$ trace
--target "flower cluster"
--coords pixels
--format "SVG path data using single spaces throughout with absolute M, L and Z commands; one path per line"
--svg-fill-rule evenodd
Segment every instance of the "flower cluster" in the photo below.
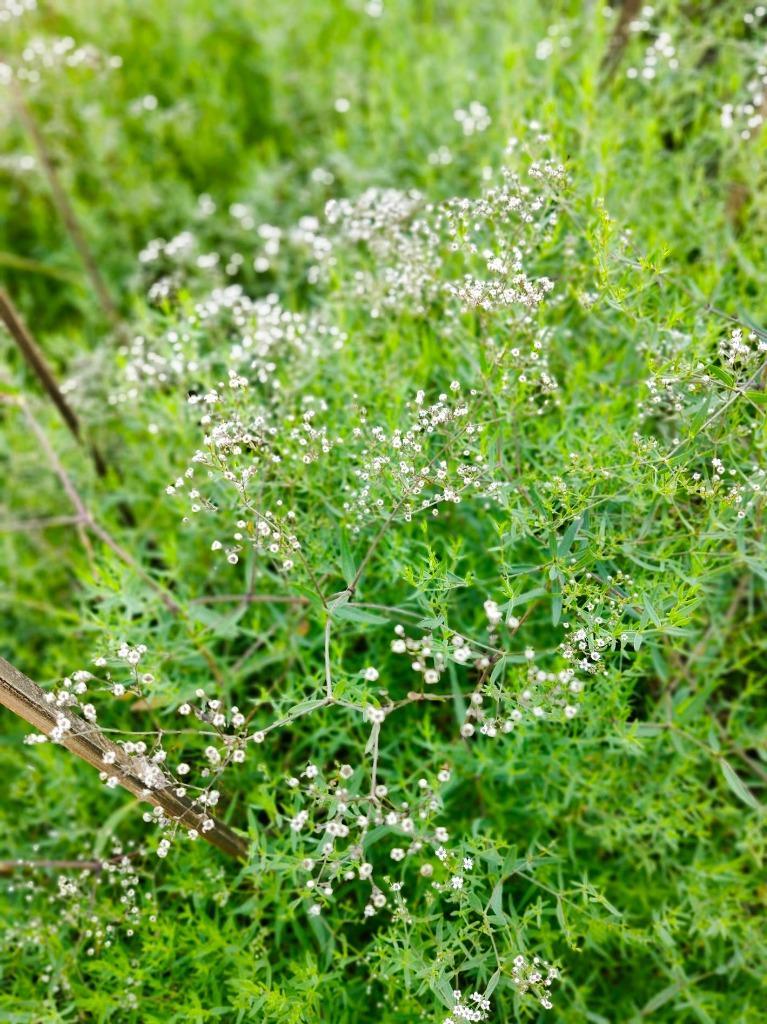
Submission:
M 369 303 L 371 315 L 377 318 L 383 310 L 410 307 L 422 314 L 439 295 L 439 280 L 442 264 L 439 238 L 430 219 L 432 209 L 418 191 L 370 188 L 355 199 L 336 199 L 328 201 L 324 215 L 332 231 L 331 244 L 326 253 L 326 263 L 329 269 L 343 257 L 347 262 L 357 248 L 362 256 L 361 265 L 355 270 L 347 287 L 352 297 Z
M 367 410 L 359 409 L 359 425 L 352 430 L 352 446 L 346 445 L 347 457 L 351 457 L 353 482 L 345 487 L 347 495 L 342 508 L 350 520 L 352 532 L 358 532 L 365 523 L 382 515 L 409 521 L 415 513 L 430 510 L 432 515 L 438 515 L 438 506 L 445 503 L 459 504 L 466 493 L 492 499 L 499 486 L 492 476 L 480 447 L 483 424 L 469 419 L 471 404 L 477 393 L 472 390 L 468 399 L 463 397 L 460 382 L 453 380 L 448 391 L 429 404 L 423 390 L 405 407 L 411 418 L 404 427 L 391 430 L 369 425 Z
M 122 59 L 118 56 L 105 54 L 90 44 L 79 46 L 71 36 L 51 39 L 42 37 L 31 39 L 24 47 L 21 53 L 19 62 L 13 67 L 8 64 L 0 64 L 0 81 L 15 77 L 18 81 L 33 85 L 40 83 L 45 73 L 57 69 L 87 68 L 93 70 L 111 70 L 121 67 Z M 0 23 L 5 20 L 0 10 Z
M 453 116 L 461 127 L 464 137 L 482 133 L 487 130 L 492 122 L 487 109 L 483 104 L 477 101 L 472 101 L 467 109 L 459 108 L 455 110 Z
M 744 94 L 738 101 L 725 103 L 721 108 L 720 121 L 724 129 L 737 131 L 740 138 L 747 141 L 760 131 L 767 112 L 767 46 L 765 46 L 763 32 L 757 31 L 763 29 L 767 8 L 761 4 L 744 13 L 743 21 L 749 31 L 756 30 L 753 43 L 749 47 L 749 59 L 746 66 L 750 68 L 750 76 L 746 82 Z
M 463 1024 L 463 1022 L 482 1022 L 489 1020 L 490 1008 L 490 1001 L 479 992 L 475 992 L 465 1000 L 461 991 L 456 989 L 453 993 L 454 1004 L 449 1016 L 444 1019 L 443 1024 Z
M 117 939 L 131 939 L 147 915 L 151 923 L 156 919 L 153 892 L 141 889 L 143 881 L 139 865 L 145 854 L 143 848 L 112 839 L 110 855 L 93 860 L 85 853 L 81 854 L 82 868 L 73 867 L 55 875 L 55 887 L 33 875 L 22 880 L 13 879 L 6 884 L 5 891 L 22 895 L 28 908 L 19 925 L 5 929 L 4 941 L 11 946 L 32 954 L 49 949 L 52 938 L 61 941 L 63 933 L 68 933 L 89 959 L 111 948 Z M 37 900 L 58 907 L 58 914 L 46 925 L 34 910 Z M 42 972 L 41 981 L 45 984 L 54 983 L 61 966 L 52 964 Z M 19 861 L 18 868 L 35 868 L 35 860 Z M 93 906 L 95 898 L 99 899 L 99 916 L 95 915 Z
M 647 82 L 654 80 L 664 62 L 666 67 L 671 70 L 677 70 L 679 66 L 677 51 L 670 33 L 666 31 L 660 31 L 646 48 L 641 67 L 631 66 L 626 69 L 626 78 Z M 647 23 L 639 21 L 632 24 L 643 26 Z M 653 11 L 650 7 L 644 11 Z
M 194 744 L 196 753 L 184 755 L 180 741 L 173 748 L 179 763 L 171 765 L 161 729 L 148 742 L 143 739 L 119 738 L 102 755 L 101 781 L 109 788 L 115 788 L 126 775 L 141 785 L 148 795 L 157 790 L 172 790 L 176 797 L 188 799 L 190 806 L 201 818 L 203 831 L 214 827 L 208 809 L 216 806 L 221 792 L 214 787 L 228 765 L 245 761 L 248 737 L 245 717 L 235 705 L 227 709 L 221 699 L 208 697 L 204 689 L 197 688 L 195 701 L 181 703 L 177 714 L 190 721 L 189 727 L 173 731 Z M 78 671 L 63 680 L 59 688 L 46 693 L 45 699 L 57 712 L 57 721 L 48 738 L 53 742 L 61 742 L 76 722 L 69 713 L 75 712 L 95 727 L 97 720 L 96 706 L 87 700 L 88 690 L 96 685 L 119 699 L 131 694 L 143 702 L 146 688 L 155 682 L 153 674 L 140 671 L 140 663 L 147 651 L 146 645 L 132 646 L 124 642 L 118 645 L 113 660 L 124 667 L 116 678 L 108 668 L 109 660 L 101 655 L 94 660 L 95 667 L 103 672 L 101 679 L 88 671 Z M 164 858 L 179 827 L 178 821 L 168 818 L 160 806 L 144 814 L 144 821 L 160 826 L 165 832 L 157 851 Z M 201 782 L 192 786 L 187 777 L 195 764 Z M 45 735 L 31 734 L 25 739 L 30 745 L 45 742 Z M 193 828 L 188 834 L 193 840 L 198 834 Z
M 115 655 L 111 660 L 104 656 L 98 656 L 93 663 L 96 668 L 104 671 L 100 678 L 88 670 L 78 670 L 63 679 L 59 688 L 48 691 L 45 695 L 45 701 L 55 709 L 60 709 L 56 725 L 49 735 L 51 741 L 60 742 L 65 734 L 71 730 L 73 723 L 66 712 L 71 710 L 83 716 L 88 722 L 95 723 L 97 719 L 96 705 L 87 700 L 88 691 L 96 686 L 118 698 L 123 698 L 127 693 L 141 698 L 146 687 L 155 682 L 152 673 L 139 671 L 139 664 L 147 651 L 146 645 L 131 646 L 123 641 L 116 645 Z M 26 737 L 26 742 L 32 744 L 46 742 L 45 735 L 31 734 Z M 109 660 L 116 661 L 120 667 L 119 678 L 114 678 L 108 668 Z
M 531 309 L 537 307 L 554 285 L 548 278 L 530 279 L 524 271 L 523 261 L 534 256 L 538 246 L 549 236 L 557 222 L 557 198 L 567 182 L 565 168 L 555 160 L 545 158 L 531 161 L 527 169 L 528 176 L 535 186 L 526 184 L 518 173 L 508 166 L 501 167 L 499 184 L 491 184 L 475 199 L 457 198 L 446 201 L 440 208 L 440 220 L 449 241 L 449 250 L 468 264 L 479 262 L 483 272 L 464 273 L 462 280 L 445 283 L 446 293 L 458 296 L 463 309 L 480 308 L 484 310 L 504 309 L 516 303 Z M 508 160 L 518 147 L 518 139 L 510 139 L 505 155 Z M 538 144 L 546 144 L 546 135 L 538 135 Z
M 192 700 L 183 702 L 177 709 L 177 714 L 197 725 L 177 731 L 192 745 L 185 752 L 179 742 L 174 747 L 175 764 L 168 764 L 167 753 L 162 747 L 162 735 L 157 736 L 157 749 L 152 758 L 164 767 L 165 785 L 172 786 L 176 797 L 188 799 L 191 810 L 199 814 L 202 833 L 209 831 L 215 826 L 211 815 L 221 799 L 219 785 L 224 772 L 232 765 L 246 761 L 248 740 L 261 740 L 260 735 L 248 736 L 246 717 L 235 704 L 227 708 L 222 699 L 208 696 L 204 689 L 198 687 Z M 156 852 L 160 858 L 166 858 L 174 840 L 180 832 L 192 840 L 198 839 L 200 833 L 197 828 L 181 829 L 178 820 L 169 817 L 161 807 L 155 807 L 144 815 L 144 821 L 160 828 L 162 833 Z M 195 772 L 198 782 L 190 782 L 190 772 Z M 132 745 L 123 743 L 125 750 Z
M 325 425 L 315 425 L 316 418 L 324 408 L 324 403 L 313 404 L 308 398 L 302 414 L 289 414 L 281 420 L 266 407 L 249 410 L 247 406 L 231 408 L 222 389 L 239 390 L 247 385 L 246 378 L 231 376 L 229 382 L 191 399 L 194 404 L 202 404 L 206 410 L 201 419 L 207 430 L 203 439 L 204 446 L 195 453 L 191 466 L 166 489 L 171 496 L 186 490 L 192 514 L 218 512 L 218 504 L 195 486 L 187 486 L 187 481 L 193 481 L 197 470 L 202 468 L 209 480 L 222 484 L 234 492 L 238 518 L 231 538 L 213 540 L 211 550 L 222 554 L 233 565 L 246 544 L 277 563 L 282 571 L 289 572 L 301 556 L 302 544 L 295 532 L 299 514 L 287 504 L 287 493 L 296 473 L 332 450 L 336 443 Z M 225 410 L 224 416 L 214 416 L 219 405 Z M 285 488 L 286 499 L 273 492 Z M 268 504 L 264 502 L 264 491 L 269 491 Z
M 540 61 L 548 60 L 558 49 L 565 52 L 571 49 L 573 43 L 569 26 L 565 23 L 554 23 L 548 27 L 546 36 L 537 43 L 535 51 L 536 59 Z
M 364 772 L 344 763 L 325 776 L 315 764 L 308 764 L 298 777 L 287 778 L 286 784 L 289 795 L 285 815 L 299 848 L 300 870 L 305 879 L 303 885 L 309 901 L 308 914 L 317 917 L 338 895 L 343 884 L 362 882 L 368 894 L 362 914 L 367 919 L 385 909 L 396 918 L 409 919 L 404 887 L 408 865 L 415 861 L 420 877 L 430 878 L 435 870 L 430 855 L 440 858 L 449 835 L 444 828 L 434 825 L 434 818 L 443 809 L 436 787 L 425 778 L 419 779 L 417 797 L 412 801 L 394 802 L 386 786 L 375 782 L 370 793 L 362 792 Z M 437 782 L 443 784 L 450 780 L 450 772 L 444 769 L 438 773 Z M 374 865 L 370 859 L 373 849 L 379 854 Z
M 110 404 L 136 403 L 145 391 L 179 386 L 191 395 L 191 405 L 222 406 L 221 390 L 240 390 L 250 385 L 258 386 L 259 394 L 279 389 L 281 379 L 295 371 L 311 369 L 321 356 L 339 350 L 347 339 L 345 333 L 317 314 L 302 314 L 285 310 L 274 293 L 256 301 L 248 298 L 238 284 L 213 291 L 196 303 L 190 313 L 181 317 L 157 340 L 151 342 L 143 335 L 138 335 L 118 352 L 123 362 L 120 384 L 109 397 Z M 211 389 L 211 383 L 220 373 L 227 379 Z M 212 421 L 209 415 L 203 426 Z
M 428 203 L 420 193 L 371 188 L 355 200 L 330 200 L 325 215 L 333 231 L 328 256 L 329 266 L 350 258 L 350 248 L 358 248 L 361 259 L 352 264 L 351 294 L 370 303 L 372 316 L 378 316 L 385 309 L 409 308 L 422 315 L 434 302 L 448 303 L 446 313 L 505 310 L 518 304 L 529 309 L 537 307 L 554 285 L 546 278 L 529 278 L 522 261 L 534 257 L 538 247 L 557 223 L 556 198 L 567 182 L 563 166 L 552 159 L 532 160 L 527 173 L 535 187 L 524 183 L 518 174 L 505 165 L 501 170 L 499 185 L 489 184 L 477 198 L 457 197 L 436 205 Z M 449 150 L 443 157 L 439 150 L 434 162 L 449 162 Z M 506 151 L 507 159 L 514 151 L 518 140 L 511 140 Z M 464 111 L 464 125 L 475 124 L 474 118 Z M 464 273 L 456 277 L 462 265 Z
M 280 268 L 283 262 L 289 264 L 298 257 L 306 266 L 305 274 L 310 285 L 317 283 L 322 273 L 321 268 L 330 256 L 331 243 L 322 230 L 319 218 L 312 215 L 306 215 L 299 218 L 298 222 L 287 229 L 264 223 L 258 226 L 257 232 L 260 242 L 260 247 L 253 259 L 253 266 L 257 273 L 263 274 L 271 270 Z
M 720 342 L 719 353 L 722 360 L 731 370 L 753 367 L 760 360 L 764 360 L 767 355 L 767 339 L 764 334 L 751 331 L 746 332 L 741 328 L 736 328 Z
M 487 640 L 468 639 L 462 634 L 453 633 L 441 640 L 429 633 L 417 638 L 407 636 L 404 626 L 396 625 L 391 646 L 393 653 L 405 655 L 410 659 L 413 671 L 418 673 L 427 687 L 438 685 L 449 662 L 474 671 L 475 682 L 460 731 L 465 740 L 477 734 L 490 737 L 511 733 L 523 719 L 572 719 L 577 713 L 577 702 L 584 688 L 582 677 L 592 675 L 598 670 L 601 657 L 598 649 L 612 642 L 585 629 L 576 630 L 560 648 L 559 655 L 569 664 L 555 671 L 547 671 L 536 665 L 536 652 L 529 646 L 517 655 L 501 649 L 499 631 L 505 629 L 512 640 L 521 624 L 509 604 L 501 606 L 491 598 L 483 603 L 489 630 Z
M 552 983 L 559 978 L 559 970 L 538 956 L 533 957 L 532 962 L 521 954 L 514 958 L 512 969 L 512 981 L 520 995 L 533 991 L 543 1009 L 549 1009 L 553 1007 L 549 994 Z
M 692 472 L 688 484 L 689 493 L 696 495 L 707 501 L 718 501 L 720 512 L 724 512 L 726 508 L 735 509 L 737 518 L 744 519 L 750 513 L 761 509 L 767 489 L 767 471 L 757 464 L 747 467 L 726 466 L 720 457 L 714 455 L 710 464 Z
M 707 350 L 697 351 L 692 348 L 692 338 L 676 332 L 654 352 L 648 353 L 653 373 L 645 382 L 649 395 L 636 405 L 640 422 L 652 421 L 683 422 L 696 412 L 713 395 L 718 395 L 723 403 L 730 398 L 735 388 L 757 387 L 758 370 L 767 357 L 767 339 L 762 332 L 736 327 L 718 341 L 715 351 Z M 678 438 L 674 438 L 671 444 L 678 444 Z
M 9 22 L 37 9 L 37 0 L 0 0 L 0 24 Z

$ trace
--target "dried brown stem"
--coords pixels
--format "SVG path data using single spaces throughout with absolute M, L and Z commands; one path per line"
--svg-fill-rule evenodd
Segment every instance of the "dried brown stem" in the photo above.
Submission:
M 629 40 L 631 23 L 637 18 L 642 6 L 642 0 L 624 0 L 620 7 L 620 12 L 609 42 L 602 66 L 606 82 L 612 78 L 620 63 L 621 58 Z
M 24 359 L 38 379 L 42 387 L 54 404 L 71 434 L 80 444 L 84 444 L 79 419 L 61 391 L 55 376 L 7 292 L 0 288 L 0 316 L 10 335 Z M 107 471 L 106 465 L 98 449 L 92 445 L 87 445 L 99 476 L 105 476 Z
M 67 709 L 47 702 L 44 690 L 0 656 L 0 703 L 48 737 L 57 728 L 61 733 L 59 744 L 100 771 L 108 770 L 110 776 L 116 777 L 120 785 L 141 800 L 160 808 L 168 818 L 198 832 L 205 840 L 232 857 L 242 860 L 247 857 L 247 843 L 225 824 L 201 811 L 187 797 L 177 795 L 175 782 L 165 775 L 165 785 L 148 787 L 142 773 L 147 765 L 145 758 L 126 754 L 122 747 L 108 739 L 98 728 Z M 213 822 L 213 827 L 205 831 L 202 824 L 207 820 Z
M 132 555 L 124 548 L 95 520 L 71 481 L 41 426 L 37 421 L 26 403 L 22 402 L 21 406 L 31 429 L 37 440 L 51 467 L 58 478 L 77 514 L 77 521 L 83 538 L 87 529 L 110 549 L 123 562 L 136 572 L 159 596 L 165 606 L 175 614 L 181 613 L 181 607 L 164 587 L 155 580 L 140 566 Z M 90 544 L 84 539 L 86 550 L 90 551 Z
M 68 871 L 80 871 L 101 872 L 108 864 L 118 864 L 135 855 L 132 853 L 114 855 L 108 858 L 87 860 L 83 859 L 28 859 L 24 858 L 0 861 L 0 876 L 5 876 L 20 872 L 27 872 L 41 870 Z
M 80 526 L 84 524 L 79 516 L 55 516 L 51 517 L 37 517 L 23 520 L 0 523 L 0 533 L 9 532 L 24 532 L 42 530 L 67 526 Z
M 107 319 L 116 330 L 122 327 L 120 315 L 72 205 L 64 188 L 54 161 L 34 113 L 28 104 L 18 83 L 12 78 L 11 87 L 17 112 L 34 145 L 42 168 L 51 191 L 53 202 L 71 240 L 79 255 L 92 284 L 99 303 Z
M 731 182 L 728 188 L 726 200 L 726 211 L 728 220 L 737 234 L 742 230 L 744 209 L 752 197 L 752 188 L 745 182 Z M 762 100 L 759 111 L 763 121 L 757 127 L 753 129 L 747 141 L 753 143 L 759 136 L 762 124 L 767 117 L 767 91 Z

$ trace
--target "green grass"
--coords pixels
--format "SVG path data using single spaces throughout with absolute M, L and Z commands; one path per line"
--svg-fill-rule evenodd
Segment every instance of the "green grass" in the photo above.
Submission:
M 8 335 L 0 333 L 0 600 L 3 656 L 50 690 L 80 669 L 130 678 L 118 645 L 147 644 L 140 668 L 154 677 L 122 698 L 94 682 L 87 693 L 109 735 L 163 743 L 169 767 L 192 765 L 184 784 L 205 785 L 210 725 L 177 712 L 201 688 L 221 701 L 232 737 L 267 732 L 221 774 L 216 814 L 249 838 L 249 860 L 239 867 L 207 844 L 143 821 L 144 806 L 56 744 L 24 745 L 27 727 L 3 710 L 0 860 L 55 861 L 130 855 L 129 865 L 97 873 L 33 866 L 1 874 L 0 1017 L 10 1022 L 452 1022 L 453 989 L 490 994 L 490 1021 L 760 1023 L 765 1002 L 765 476 L 765 135 L 722 126 L 722 105 L 743 103 L 767 41 L 764 17 L 746 23 L 740 3 L 658 4 L 649 29 L 632 33 L 611 74 L 604 64 L 620 13 L 585 4 L 388 3 L 376 18 L 359 2 L 42 3 L 4 29 L 4 60 L 15 68 L 31 38 L 69 36 L 122 59 L 119 68 L 50 68 L 23 93 L 122 322 L 110 325 L 38 164 L 32 137 L 10 102 L 0 109 L 0 275 L 109 469 L 104 477 L 58 417 Z M 328 858 L 333 893 L 305 887 L 343 784 L 353 813 L 373 814 L 372 777 L 395 807 L 407 800 L 424 848 L 392 860 L 413 839 L 398 823 L 372 822 L 361 850 Z M 536 308 L 461 309 L 445 286 L 467 274 L 492 279 L 480 252 L 520 244 L 525 274 L 554 284 Z M 539 198 L 530 224 L 473 208 L 480 253 L 453 252 L 434 205 L 490 188 L 505 165 Z M 371 188 L 419 191 L 418 212 L 360 242 L 324 214 L 328 199 L 355 198 Z M 480 483 L 438 508 L 403 516 L 408 460 L 442 491 L 432 460 L 444 460 L 449 487 L 478 465 Z M 437 423 L 418 451 L 391 442 L 443 393 L 470 413 Z M 514 957 L 555 965 L 551 1010 L 514 985 Z M 192 461 L 208 430 L 234 421 L 261 439 L 210 457 L 210 473 Z M 678 68 L 660 56 L 654 79 L 627 77 L 661 30 L 671 33 Z M 471 695 L 481 690 L 486 717 L 536 705 L 508 734 L 481 735 Z M 466 136 L 453 112 L 477 101 L 488 110 L 490 126 Z M 553 676 L 586 657 L 583 693 L 563 697 Z M 74 513 L 62 476 L 91 513 L 97 529 L 44 522 Z M 189 230 L 193 248 L 142 262 L 141 251 Z M 207 307 L 214 289 L 236 284 L 258 305 Z M 432 226 L 427 265 L 411 260 L 416 217 Z M 530 177 L 531 163 L 550 158 L 567 169 L 567 182 Z M 366 917 L 371 884 L 357 876 L 367 862 L 388 906 Z M 397 623 L 432 652 L 397 653 Z M 275 552 L 257 545 L 264 516 L 279 524 Z M 734 359 L 726 341 L 740 324 L 750 352 Z M 266 310 L 274 292 L 299 334 Z M 409 662 L 433 663 L 440 681 L 425 683 Z M 256 469 L 242 493 L 222 474 Z M 454 634 L 465 636 L 476 655 L 462 664 Z M 503 622 L 493 634 L 485 601 L 496 601 Z M 331 259 L 312 252 L 312 232 L 329 242 Z M 268 254 L 269 226 L 283 230 L 278 254 Z M 216 387 L 221 400 L 204 406 L 187 401 Z M 230 368 L 249 380 L 242 390 L 225 385 Z M 319 767 L 316 789 L 307 791 L 306 764 Z M 379 728 L 369 710 L 394 704 Z M 166 857 L 155 855 L 162 835 L 174 838 Z M 433 792 L 423 820 L 411 807 Z M 173 485 L 193 465 L 194 483 Z

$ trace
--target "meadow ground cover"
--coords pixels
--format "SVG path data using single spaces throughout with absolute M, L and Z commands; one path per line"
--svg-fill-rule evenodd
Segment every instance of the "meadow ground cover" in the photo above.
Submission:
M 246 0 L 0 0 L 0 316 L 0 679 L 1 711 L 0 1020 L 11 1022 L 404 1022 L 521 1021 L 752 1024 L 765 1020 L 765 806 L 765 461 L 767 7 L 733 2 L 622 4 L 372 0 L 249 4 Z

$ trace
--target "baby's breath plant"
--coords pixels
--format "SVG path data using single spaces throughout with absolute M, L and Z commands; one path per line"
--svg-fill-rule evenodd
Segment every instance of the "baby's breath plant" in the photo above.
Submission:
M 9 1021 L 358 1021 L 761 1021 L 764 1003 L 764 545 L 766 325 L 759 299 L 765 243 L 759 187 L 765 10 L 732 4 L 604 7 L 448 4 L 439 11 L 398 2 L 159 4 L 139 13 L 118 0 L 57 4 L 0 3 L 9 30 L 0 77 L 9 94 L 6 221 L 0 252 L 8 286 L 79 423 L 67 431 L 10 334 L 2 333 L 0 466 L 6 486 L 0 503 L 3 725 L 1 1009 Z

